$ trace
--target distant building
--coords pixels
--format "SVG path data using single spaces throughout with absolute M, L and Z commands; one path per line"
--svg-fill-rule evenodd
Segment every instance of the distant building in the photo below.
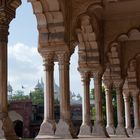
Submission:
M 54 79 L 54 81 L 54 99 L 60 101 L 60 88 L 56 83 Z M 35 84 L 34 90 L 36 90 L 41 89 L 39 90 L 44 90 L 44 83 L 42 77 L 40 81 L 39 79 L 36 85 Z M 75 98 L 73 98 L 73 96 L 74 94 L 76 98 L 76 96 L 75 93 L 70 92 L 70 99 L 71 103 L 76 102 L 80 102 Z M 78 95 L 79 97 L 79 94 Z

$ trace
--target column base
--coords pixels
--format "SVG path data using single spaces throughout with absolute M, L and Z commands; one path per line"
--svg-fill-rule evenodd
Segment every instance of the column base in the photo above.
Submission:
M 55 121 L 45 121 L 41 124 L 40 129 L 38 136 L 34 139 L 38 140 L 42 139 L 43 137 L 43 139 L 51 137 L 49 138 L 53 138 L 54 134 L 55 134 L 56 126 Z
M 124 126 L 117 126 L 116 131 L 116 135 L 120 135 L 125 137 L 129 137 Z
M 104 138 L 109 137 L 109 136 L 105 128 L 105 127 L 102 122 L 96 122 L 93 128 L 92 132 L 92 136 Z
M 115 133 L 115 127 L 113 126 L 108 126 L 107 125 L 106 130 L 109 135 L 114 135 Z
M 65 121 L 61 119 L 60 120 L 58 124 L 57 123 L 55 135 L 61 138 L 68 138 L 66 139 L 76 138 L 77 137 L 76 132 L 72 124 L 73 123 L 69 121 Z
M 5 140 L 7 140 L 5 138 L 3 128 L 2 130 L 3 124 L 1 120 L 0 121 L 0 139 Z
M 84 135 L 85 136 L 93 134 L 92 133 L 92 129 L 91 125 L 83 124 L 82 124 L 80 128 L 79 136 L 77 137 L 80 137 Z
M 133 132 L 133 136 L 136 137 L 140 137 L 140 128 L 134 128 Z
M 6 116 L 8 115 L 4 113 L 0 113 L 0 140 L 18 140 L 18 137 L 17 137 L 13 128 L 13 126 L 12 122 L 9 117 L 10 116 Z
M 126 131 L 129 136 L 132 136 L 133 135 L 133 131 L 132 128 L 126 128 Z

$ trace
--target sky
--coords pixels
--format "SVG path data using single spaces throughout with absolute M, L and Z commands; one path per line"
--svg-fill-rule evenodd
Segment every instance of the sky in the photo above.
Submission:
M 27 94 L 34 89 L 34 88 L 38 81 L 39 80 L 43 77 L 44 73 L 42 63 L 42 59 L 40 55 L 37 51 L 38 41 L 38 35 L 36 18 L 33 13 L 32 7 L 30 3 L 27 3 L 27 0 L 22 0 L 22 5 L 17 9 L 16 13 L 16 17 L 10 24 L 9 32 L 8 51 L 8 80 L 9 82 L 12 86 L 14 91 L 19 90 L 24 90 L 25 94 Z M 83 91 L 82 89 L 82 85 L 80 75 L 78 71 L 77 72 L 78 60 L 78 50 L 76 47 L 75 53 L 72 55 L 70 63 L 71 63 L 70 68 L 70 90 L 76 94 L 80 93 L 81 95 Z M 59 77 L 58 64 L 56 64 L 55 67 L 54 78 L 57 84 L 59 85 Z M 22 89 L 22 87 L 23 86 L 26 88 Z

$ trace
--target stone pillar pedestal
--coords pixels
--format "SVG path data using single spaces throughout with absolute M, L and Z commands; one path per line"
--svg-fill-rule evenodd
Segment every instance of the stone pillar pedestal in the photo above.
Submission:
M 134 90 L 132 93 L 133 101 L 134 115 L 134 125 L 133 136 L 136 137 L 140 137 L 140 123 L 139 108 L 139 90 Z
M 132 135 L 132 129 L 131 122 L 130 109 L 130 104 L 129 95 L 129 91 L 125 90 L 123 90 L 123 94 L 125 109 L 125 127 L 128 135 Z
M 127 135 L 127 134 L 126 130 L 124 126 L 124 115 L 123 102 L 122 87 L 122 85 L 123 81 L 121 80 L 116 80 L 118 81 L 114 81 L 114 85 L 116 89 L 116 93 L 117 105 L 117 116 L 118 124 L 116 130 L 116 135 L 128 136 Z
M 54 69 L 53 54 L 49 53 L 50 54 L 46 54 L 44 58 L 45 77 L 45 82 L 44 86 L 45 84 L 44 93 L 44 120 L 42 124 L 41 125 L 39 133 L 37 137 L 36 136 L 36 140 L 40 140 L 46 138 L 52 138 L 50 137 L 54 136 L 55 131 L 56 127 L 54 117 L 54 80 L 53 80 L 54 78 L 53 73 Z
M 76 134 L 73 127 L 70 115 L 71 111 L 70 106 L 70 97 L 69 80 L 69 54 L 65 53 L 58 53 L 57 55 L 58 57 L 59 65 L 59 69 L 60 85 L 60 120 L 56 127 L 56 136 L 58 136 L 62 138 L 71 138 L 76 137 Z
M 8 112 L 7 105 L 8 107 L 7 99 L 7 95 L 8 97 L 7 92 L 7 47 L 8 31 L 8 24 L 7 26 L 3 24 L 4 25 L 0 25 L 0 139 L 12 140 L 16 140 L 17 139 L 16 135 L 14 131 L 12 122 L 8 116 Z
M 107 122 L 106 129 L 109 135 L 114 135 L 115 133 L 114 121 L 113 117 L 113 113 L 112 98 L 112 93 L 111 92 L 112 84 L 109 79 L 109 81 L 107 80 L 102 81 L 104 82 L 105 88 L 106 103 L 106 112 Z
M 94 79 L 94 84 L 95 98 L 95 102 L 96 118 L 95 123 L 93 129 L 92 135 L 99 137 L 109 137 L 108 133 L 106 131 L 105 127 L 103 123 L 102 114 L 102 99 L 101 95 L 102 79 L 101 80 L 102 76 L 100 72 L 95 72 L 93 73 Z
M 82 102 L 82 118 L 83 118 L 81 127 L 80 128 L 79 138 L 81 136 L 83 136 L 91 135 L 92 126 L 91 122 L 90 113 L 90 80 L 89 73 L 87 72 L 83 73 L 81 73 L 82 80 L 84 89 L 83 97 Z

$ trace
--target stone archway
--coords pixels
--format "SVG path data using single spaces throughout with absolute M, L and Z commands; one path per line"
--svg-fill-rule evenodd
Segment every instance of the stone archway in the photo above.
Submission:
M 17 136 L 21 138 L 23 137 L 23 117 L 15 111 L 9 111 L 8 114 L 10 118 L 13 123 L 14 129 Z
M 18 137 L 21 138 L 23 137 L 23 122 L 19 120 L 17 120 L 13 122 L 15 132 Z
M 57 136 L 63 138 L 71 138 L 75 137 L 74 129 L 73 129 L 70 116 L 69 79 L 69 63 L 71 55 L 73 51 L 72 42 L 79 42 L 80 52 L 82 48 L 90 50 L 82 52 L 80 64 L 82 63 L 84 55 L 84 60 L 88 60 L 84 66 L 84 74 L 82 74 L 85 92 L 88 96 L 89 88 L 89 79 L 94 77 L 94 82 L 96 97 L 96 120 L 97 120 L 94 131 L 95 131 L 94 136 L 102 135 L 104 137 L 108 136 L 104 127 L 102 124 L 101 87 L 103 72 L 110 72 L 109 68 L 105 71 L 106 66 L 106 62 L 111 64 L 111 75 L 115 89 L 116 87 L 118 106 L 118 127 L 117 134 L 125 134 L 125 130 L 123 122 L 122 101 L 122 89 L 124 78 L 120 72 L 123 64 L 121 60 L 118 56 L 121 50 L 117 49 L 121 46 L 115 38 L 121 33 L 134 26 L 138 26 L 140 22 L 139 19 L 139 15 L 135 16 L 133 15 L 139 11 L 140 2 L 136 0 L 130 1 L 99 1 L 81 0 L 66 1 L 52 0 L 29 0 L 32 4 L 38 22 L 39 40 L 39 45 L 38 49 L 44 60 L 45 74 L 45 101 L 44 120 L 41 126 L 40 133 L 36 139 L 39 140 L 43 137 L 47 138 L 49 136 Z M 12 126 L 7 113 L 7 45 L 8 29 L 10 21 L 14 18 L 16 8 L 21 4 L 19 0 L 2 0 L 0 4 L 1 11 L 0 14 L 0 61 L 0 99 L 1 125 L 3 133 L 0 137 L 3 137 L 4 132 L 6 139 L 11 140 L 11 139 L 15 140 L 16 137 L 13 131 Z M 61 101 L 60 108 L 60 122 L 56 125 L 54 121 L 54 108 L 53 103 L 54 99 L 53 82 L 53 77 L 54 62 L 59 62 Z M 78 40 L 75 30 L 75 19 L 83 12 L 86 16 L 81 17 L 80 27 L 80 36 L 82 32 L 83 38 L 78 35 Z M 110 61 L 107 61 L 105 54 L 107 49 L 111 55 Z M 85 123 L 89 124 L 89 116 L 86 115 L 82 118 L 87 119 Z M 84 105 L 89 105 L 86 99 Z M 108 49 L 109 45 L 111 41 L 111 49 Z M 106 85 L 108 92 L 110 85 Z M 120 25 L 125 28 L 119 28 Z M 89 109 L 87 108 L 87 113 L 89 113 Z M 136 103 L 134 107 L 138 107 Z M 126 8 L 127 5 L 130 8 Z M 73 29 L 75 33 L 72 33 Z M 97 49 L 93 49 L 94 46 Z M 87 95 L 85 98 L 89 98 Z

